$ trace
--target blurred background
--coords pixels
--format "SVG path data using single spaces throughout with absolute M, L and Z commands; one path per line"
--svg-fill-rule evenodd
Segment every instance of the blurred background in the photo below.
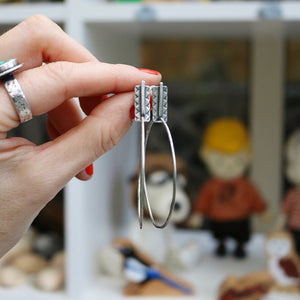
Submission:
M 238 262 L 230 257 L 220 262 L 213 254 L 214 241 L 210 236 L 209 220 L 205 219 L 202 227 L 193 228 L 184 222 L 176 229 L 175 236 L 180 241 L 195 240 L 202 258 L 194 269 L 174 272 L 196 286 L 195 299 L 218 299 L 220 285 L 229 274 L 240 276 L 267 268 L 263 248 L 265 234 L 271 232 L 281 211 L 281 205 L 287 193 L 294 184 L 288 180 L 285 173 L 287 166 L 284 150 L 287 138 L 300 127 L 300 107 L 298 103 L 300 94 L 300 1 L 162 1 L 158 0 L 137 1 L 113 0 L 18 1 L 0 0 L 0 34 L 33 14 L 44 14 L 60 25 L 65 31 L 89 49 L 99 60 L 111 63 L 123 63 L 160 71 L 169 91 L 169 116 L 168 123 L 173 136 L 177 156 L 184 162 L 191 212 L 200 189 L 211 176 L 199 153 L 202 145 L 204 131 L 211 122 L 222 117 L 238 118 L 246 126 L 251 142 L 251 164 L 244 175 L 253 182 L 264 199 L 272 216 L 266 224 L 251 216 L 253 236 L 248 245 L 249 254 L 246 259 Z M 138 161 L 139 126 L 135 123 L 131 130 L 117 147 L 96 161 L 93 179 L 85 184 L 74 179 L 45 208 L 34 221 L 26 250 L 41 256 L 46 261 L 33 271 L 22 269 L 30 278 L 8 282 L 5 273 L 0 292 L 4 299 L 16 299 L 25 294 L 32 299 L 101 299 L 107 297 L 123 300 L 122 291 L 125 282 L 114 281 L 101 274 L 99 263 L 96 257 L 99 250 L 117 237 L 128 237 L 130 224 L 136 219 L 136 212 L 132 204 L 132 178 L 135 174 Z M 47 115 L 41 115 L 9 132 L 9 136 L 24 136 L 39 145 L 49 140 L 45 127 Z M 155 125 L 147 147 L 148 152 L 170 153 L 169 144 L 163 127 Z M 64 252 L 63 277 L 56 281 L 58 275 L 46 277 L 46 285 L 39 283 L 38 275 L 45 266 L 53 266 L 54 257 Z M 16 258 L 12 257 L 3 262 L 3 267 Z M 209 284 L 205 278 L 206 274 L 210 274 Z M 37 264 L 39 259 L 30 257 Z M 297 291 L 295 300 L 300 298 Z

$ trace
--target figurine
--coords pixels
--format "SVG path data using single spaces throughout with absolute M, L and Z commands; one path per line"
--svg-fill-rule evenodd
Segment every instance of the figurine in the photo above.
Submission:
M 193 288 L 187 283 L 165 269 L 137 247 L 130 241 L 126 239 L 119 239 L 114 241 L 112 249 L 111 247 L 106 249 L 106 253 L 102 252 L 102 259 L 106 259 L 102 263 L 102 267 L 107 267 L 105 270 L 112 275 L 120 274 L 124 278 L 127 280 L 123 292 L 124 296 L 190 296 L 194 294 Z M 111 268 L 111 263 L 113 263 L 113 268 Z
M 267 263 L 267 269 L 249 274 L 243 277 L 239 278 L 231 275 L 226 278 L 221 285 L 219 291 L 219 300 L 230 300 L 247 299 L 251 300 L 262 299 L 288 299 L 283 297 L 289 295 L 299 297 L 300 293 L 300 259 L 296 253 L 292 236 L 286 231 L 274 231 L 267 235 L 265 243 L 265 248 Z
M 29 281 L 29 276 L 22 271 L 17 268 L 18 267 L 10 266 L 2 266 L 0 269 L 0 286 L 7 287 L 15 287 L 21 285 L 27 284 Z
M 27 284 L 34 284 L 35 287 L 45 291 L 55 291 L 63 289 L 65 276 L 65 260 L 64 251 L 59 251 L 61 244 L 54 245 L 59 241 L 53 234 L 47 235 L 36 232 L 34 229 L 30 228 L 20 241 L 0 260 L 0 286 L 11 287 Z
M 287 232 L 281 231 L 283 232 L 274 232 L 269 235 L 266 242 L 265 249 L 267 256 L 268 264 L 268 268 L 271 275 L 275 280 L 278 289 L 287 291 L 296 289 L 299 294 L 300 290 L 300 260 L 295 250 L 295 247 L 292 236 Z
M 279 219 L 280 219 L 278 227 L 286 226 L 293 236 L 295 242 L 296 250 L 300 256 L 300 128 L 290 135 L 287 141 L 286 146 L 285 152 L 286 158 L 286 176 L 290 182 L 295 186 L 289 190 L 283 202 L 282 207 L 282 212 Z
M 245 176 L 246 171 L 250 163 L 251 157 L 251 149 L 250 141 L 247 130 L 242 122 L 235 118 L 224 117 L 214 121 L 206 128 L 203 139 L 203 142 L 199 153 L 212 177 L 204 183 L 195 201 L 194 206 L 195 213 L 192 216 L 189 222 L 193 226 L 202 224 L 202 216 L 208 217 L 210 222 L 212 232 L 218 243 L 215 255 L 222 256 L 226 255 L 226 250 L 225 239 L 231 237 L 237 242 L 234 254 L 238 259 L 247 256 L 244 247 L 250 236 L 250 216 L 254 213 L 261 213 L 265 211 L 266 205 L 263 199 L 252 183 Z
M 274 284 L 274 280 L 271 276 L 267 270 L 265 271 L 257 272 L 244 276 L 240 278 L 232 275 L 228 276 L 222 283 L 219 289 L 219 294 L 217 299 L 220 300 L 261 300 L 264 296 L 268 294 Z

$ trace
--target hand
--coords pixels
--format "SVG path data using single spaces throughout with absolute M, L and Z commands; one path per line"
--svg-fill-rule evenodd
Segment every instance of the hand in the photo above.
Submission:
M 6 132 L 19 125 L 19 118 L 4 86 L 0 83 L 0 248 L 0 257 L 18 241 L 39 212 L 73 176 L 77 175 L 78 179 L 86 180 L 91 177 L 83 170 L 96 159 L 117 144 L 131 126 L 130 109 L 133 104 L 134 86 L 145 80 L 148 85 L 157 85 L 161 78 L 160 74 L 148 74 L 130 66 L 106 64 L 98 61 L 91 53 L 68 36 L 55 24 L 44 16 L 34 16 L 23 22 L 0 37 L 0 59 L 15 58 L 24 65 L 20 71 L 14 74 L 29 102 L 33 115 L 48 114 L 47 127 L 49 134 L 53 140 L 42 145 L 37 146 L 25 139 L 18 137 L 6 138 Z M 81 107 L 87 116 L 84 120 L 81 112 L 72 97 L 79 97 Z M 105 94 L 115 94 L 106 100 Z

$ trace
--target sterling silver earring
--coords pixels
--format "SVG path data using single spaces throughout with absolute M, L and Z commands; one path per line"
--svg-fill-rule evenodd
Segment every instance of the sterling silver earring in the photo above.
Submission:
M 159 86 L 149 86 L 145 85 L 145 80 L 140 83 L 142 84 L 135 87 L 135 121 L 140 122 L 140 140 L 139 163 L 138 194 L 138 213 L 140 228 L 142 228 L 144 211 L 144 204 L 146 204 L 153 225 L 158 228 L 164 228 L 168 223 L 171 217 L 174 208 L 176 195 L 176 185 L 177 171 L 175 150 L 171 133 L 167 124 L 168 112 L 168 88 L 161 82 Z M 168 136 L 171 151 L 173 166 L 173 184 L 172 199 L 169 212 L 165 220 L 160 224 L 154 219 L 147 191 L 145 171 L 145 160 L 147 143 L 152 127 L 154 123 L 162 123 Z M 152 110 L 150 101 L 152 96 Z M 149 123 L 147 127 L 145 126 L 145 122 Z

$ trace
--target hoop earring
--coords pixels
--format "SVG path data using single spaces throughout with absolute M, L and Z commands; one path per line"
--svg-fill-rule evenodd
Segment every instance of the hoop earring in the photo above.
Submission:
M 140 228 L 142 228 L 144 212 L 144 207 L 145 201 L 149 213 L 152 224 L 156 227 L 161 229 L 167 226 L 169 222 L 175 205 L 176 193 L 176 182 L 177 176 L 176 157 L 174 145 L 170 130 L 167 124 L 168 110 L 168 88 L 161 82 L 159 86 L 149 86 L 145 85 L 145 80 L 140 83 L 142 84 L 135 87 L 135 121 L 141 122 L 140 131 L 140 140 L 139 163 L 138 194 L 138 215 Z M 154 123 L 162 123 L 167 133 L 171 151 L 173 166 L 173 184 L 172 199 L 169 212 L 165 220 L 160 224 L 154 219 L 148 195 L 146 182 L 145 169 L 145 164 L 146 148 L 151 130 Z M 150 103 L 151 93 L 153 98 L 152 109 L 152 113 L 151 110 Z M 145 126 L 145 122 L 149 122 L 147 129 Z

